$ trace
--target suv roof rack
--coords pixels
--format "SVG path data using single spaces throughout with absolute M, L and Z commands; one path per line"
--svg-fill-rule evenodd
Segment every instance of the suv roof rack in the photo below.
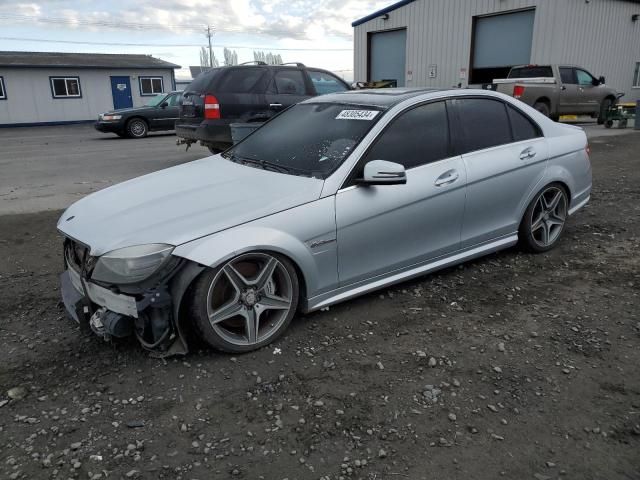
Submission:
M 295 65 L 298 67 L 306 67 L 303 63 L 299 62 L 288 62 L 279 64 L 277 64 L 281 66 L 284 65 Z
M 249 61 L 238 64 L 239 65 L 247 65 L 251 64 L 262 65 L 266 65 L 268 64 L 262 61 L 257 61 L 253 60 L 255 61 Z

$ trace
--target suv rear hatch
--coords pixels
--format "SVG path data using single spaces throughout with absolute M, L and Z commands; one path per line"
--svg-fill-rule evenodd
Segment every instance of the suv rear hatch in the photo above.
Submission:
M 211 98 L 207 99 L 206 96 L 207 91 L 211 91 L 212 84 L 219 75 L 221 71 L 218 67 L 202 73 L 187 87 L 183 93 L 182 103 L 180 109 L 180 118 L 178 123 L 184 125 L 192 125 L 196 126 L 200 124 L 205 117 L 205 101 L 208 100 L 208 103 L 213 103 Z

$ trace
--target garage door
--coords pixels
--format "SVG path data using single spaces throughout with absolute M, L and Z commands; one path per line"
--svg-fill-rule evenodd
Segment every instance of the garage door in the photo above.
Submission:
M 535 10 L 525 10 L 511 13 L 479 17 L 474 18 L 473 54 L 470 83 L 490 83 L 495 78 L 504 77 L 512 66 L 530 63 Z
M 393 31 L 370 33 L 369 40 L 370 55 L 369 76 L 369 81 L 393 80 L 396 81 L 398 87 L 405 86 L 406 54 L 406 29 Z

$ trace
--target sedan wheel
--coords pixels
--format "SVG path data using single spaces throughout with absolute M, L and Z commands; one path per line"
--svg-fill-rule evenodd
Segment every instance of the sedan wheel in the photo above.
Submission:
M 127 131 L 129 135 L 134 138 L 142 138 L 147 136 L 148 130 L 146 122 L 144 120 L 136 118 L 129 121 L 127 125 Z
M 229 261 L 222 266 L 204 275 L 198 280 L 194 293 L 192 308 L 193 319 L 196 327 L 208 343 L 219 350 L 236 353 L 254 350 L 275 340 L 287 327 L 294 315 L 297 307 L 299 290 L 297 276 L 294 268 L 288 260 L 275 254 L 260 253 L 256 252 L 241 255 Z
M 558 241 L 564 228 L 568 214 L 568 198 L 566 192 L 560 185 L 553 184 L 546 187 L 532 201 L 527 210 L 520 228 L 521 240 L 528 249 L 537 252 L 547 251 L 554 247 Z

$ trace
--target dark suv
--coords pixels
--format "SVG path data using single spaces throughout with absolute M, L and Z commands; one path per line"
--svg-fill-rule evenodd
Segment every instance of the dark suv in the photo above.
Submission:
M 196 142 L 208 147 L 212 153 L 217 153 L 230 147 L 232 143 L 230 125 L 234 123 L 264 122 L 282 110 L 313 96 L 329 93 L 350 90 L 349 85 L 330 72 L 300 64 L 270 65 L 252 62 L 251 64 L 214 68 L 202 73 L 185 89 L 179 117 L 175 127 L 178 143 L 185 143 L 189 145 Z

